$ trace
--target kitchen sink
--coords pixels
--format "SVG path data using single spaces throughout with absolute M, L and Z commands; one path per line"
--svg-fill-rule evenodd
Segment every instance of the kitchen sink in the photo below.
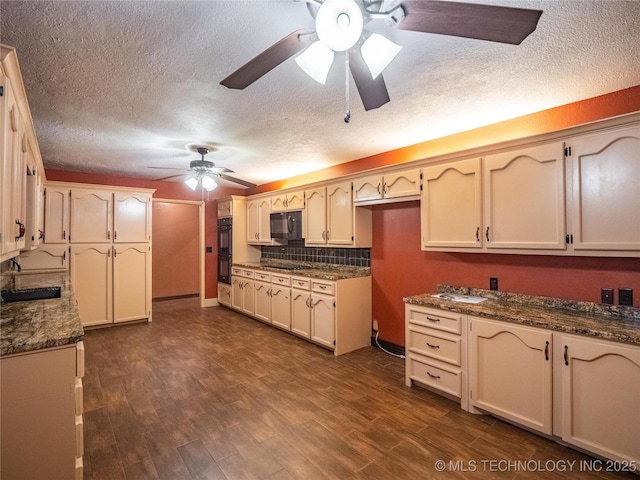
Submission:
M 47 287 L 29 288 L 14 290 L 4 290 L 0 292 L 0 294 L 4 303 L 8 303 L 24 301 L 29 301 L 46 299 L 59 298 L 61 297 L 61 286 L 55 286 L 53 287 Z
M 463 295 L 447 293 L 440 293 L 432 295 L 432 297 L 439 298 L 443 300 L 448 300 L 456 302 L 465 303 L 478 304 L 488 299 L 484 297 L 473 296 L 469 295 Z

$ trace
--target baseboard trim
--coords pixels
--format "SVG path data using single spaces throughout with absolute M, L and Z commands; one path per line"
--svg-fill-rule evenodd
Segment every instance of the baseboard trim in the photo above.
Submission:
M 195 298 L 199 297 L 199 294 L 195 293 L 197 294 L 189 294 L 172 296 L 162 297 L 153 298 L 151 302 L 156 302 L 172 300 L 181 299 L 191 298 Z
M 219 304 L 217 297 L 215 298 L 205 298 L 202 303 L 202 307 L 205 307 L 203 308 L 218 306 Z
M 377 344 L 376 341 L 375 335 L 371 335 L 371 346 L 379 349 L 383 349 L 397 355 L 405 355 L 405 347 L 378 338 Z

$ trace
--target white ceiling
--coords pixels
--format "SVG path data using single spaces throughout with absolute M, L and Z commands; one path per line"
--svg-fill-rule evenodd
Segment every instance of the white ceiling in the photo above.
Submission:
M 351 80 L 351 123 L 343 123 L 345 103 L 344 67 L 338 56 L 324 87 L 305 75 L 291 58 L 244 90 L 228 90 L 218 82 L 282 37 L 301 27 L 313 31 L 313 21 L 303 1 L 97 1 L 1 1 L 0 6 L 0 40 L 17 51 L 45 167 L 156 178 L 176 173 L 147 167 L 185 167 L 199 155 L 186 150 L 185 145 L 203 143 L 219 147 L 206 158 L 235 171 L 235 176 L 261 184 L 640 84 L 640 0 L 486 0 L 477 2 L 544 10 L 536 31 L 519 46 L 389 29 L 386 36 L 405 47 L 383 74 L 392 101 L 379 109 L 365 112 Z

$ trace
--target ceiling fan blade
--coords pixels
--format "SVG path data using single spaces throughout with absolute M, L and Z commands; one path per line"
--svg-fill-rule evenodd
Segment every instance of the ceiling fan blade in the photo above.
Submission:
M 220 82 L 220 84 L 232 89 L 244 89 L 277 66 L 306 47 L 309 43 L 301 39 L 301 34 L 308 35 L 301 30 L 297 30 L 288 35 L 261 53 Z
M 252 188 L 257 186 L 256 184 L 246 181 L 238 179 L 237 178 L 222 174 L 218 176 L 223 179 L 243 186 L 248 188 Z
M 399 29 L 470 38 L 518 45 L 535 30 L 542 11 L 538 10 L 488 5 L 463 3 L 434 0 L 406 0 L 401 3 L 405 9 L 405 18 L 398 25 Z
M 149 166 L 146 167 L 149 168 L 153 169 L 170 170 L 176 170 L 187 171 L 183 168 L 169 167 L 167 167 Z
M 214 167 L 217 171 L 218 169 L 218 173 L 235 173 L 234 171 L 229 169 L 225 167 Z
M 349 51 L 349 64 L 352 75 L 366 111 L 378 108 L 390 101 L 387 89 L 383 78 L 381 74 L 374 79 L 372 77 L 368 67 L 364 61 L 360 49 Z
M 184 174 L 180 174 L 168 176 L 156 179 L 154 180 L 158 181 L 161 181 L 166 180 L 183 176 L 185 176 L 188 174 L 186 173 L 182 173 Z

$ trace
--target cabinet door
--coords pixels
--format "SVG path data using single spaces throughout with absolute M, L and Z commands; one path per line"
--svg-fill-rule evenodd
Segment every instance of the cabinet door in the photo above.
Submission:
M 287 209 L 287 198 L 286 194 L 281 195 L 275 196 L 271 198 L 271 210 L 274 212 L 279 212 L 286 211 Z
M 71 281 L 74 295 L 78 303 L 78 309 L 82 325 L 86 326 L 112 323 L 112 266 L 111 245 L 71 245 Z
M 84 189 L 77 189 L 73 188 L 71 196 L 70 215 L 70 234 L 69 241 L 75 243 L 95 243 L 110 242 L 112 234 L 111 229 L 112 221 L 112 193 L 98 190 Z
M 231 290 L 231 286 L 223 283 L 218 283 L 218 303 L 222 305 L 229 306 L 231 305 L 231 296 L 232 298 Z
M 351 181 L 337 185 L 327 186 L 327 230 L 326 235 L 328 244 L 339 245 L 352 245 L 354 240 L 353 235 L 353 203 L 352 198 Z
M 423 189 L 421 197 L 421 216 L 422 244 L 423 248 L 436 247 L 454 247 L 479 248 L 483 247 L 482 222 L 482 209 L 480 159 L 477 158 L 428 167 L 424 169 Z
M 270 222 L 271 204 L 269 198 L 262 198 L 257 200 L 258 210 L 258 241 L 262 244 L 268 244 L 272 243 L 271 239 L 270 226 Z
M 243 280 L 242 287 L 242 304 L 241 309 L 243 313 L 253 316 L 255 311 L 255 285 L 253 280 Z
M 113 261 L 113 280 L 114 322 L 122 322 L 146 318 L 150 317 L 151 273 L 151 254 L 150 247 L 144 243 L 136 245 L 118 245 L 113 247 L 114 256 Z
M 303 210 L 305 207 L 305 198 L 304 191 L 300 191 L 298 192 L 294 192 L 287 194 L 287 209 L 291 211 L 294 210 Z
M 70 190 L 66 188 L 60 188 L 47 186 L 45 189 L 45 215 L 44 224 L 45 236 L 44 243 L 51 244 L 68 243 L 69 219 L 69 212 Z
M 23 147 L 23 138 L 24 128 L 21 115 L 12 89 L 6 87 L 4 110 L 4 156 L 2 177 L 2 206 L 3 210 L 1 216 L 2 220 L 0 252 L 6 258 L 18 253 L 25 246 L 26 198 L 26 176 L 27 172 Z M 6 86 L 10 88 L 10 83 L 6 81 Z
M 573 246 L 574 250 L 599 250 L 640 251 L 640 194 L 638 190 L 640 175 L 640 125 L 605 133 L 596 134 L 576 139 L 571 145 L 572 195 L 570 213 L 572 222 Z
M 31 250 L 39 246 L 44 235 L 42 223 L 43 199 L 42 182 L 42 178 L 39 172 L 35 170 L 31 170 L 27 178 L 26 198 L 27 202 L 26 207 L 26 235 L 25 250 Z
M 484 198 L 484 238 L 486 248 L 541 249 L 565 249 L 565 218 L 564 213 L 565 195 L 563 143 L 557 143 L 489 156 L 484 159 L 483 179 L 485 183 Z
M 255 282 L 255 310 L 254 315 L 256 318 L 265 322 L 271 323 L 271 308 L 270 285 L 269 283 L 259 282 Z
M 272 285 L 271 290 L 271 316 L 272 324 L 286 330 L 291 330 L 291 289 Z
M 240 277 L 232 277 L 231 284 L 231 306 L 236 309 L 242 310 L 243 300 L 242 289 L 244 280 Z
M 310 338 L 311 330 L 311 318 L 309 302 L 310 302 L 310 294 L 309 292 L 292 289 L 291 294 L 291 331 L 306 338 Z
M 257 201 L 248 201 L 246 205 L 247 215 L 247 243 L 256 243 L 259 238 L 258 226 L 259 228 L 259 210 Z
M 322 187 L 315 189 L 306 191 L 307 207 L 305 211 L 305 220 L 304 224 L 305 234 L 305 245 L 326 244 L 326 221 L 327 217 L 326 196 L 326 188 Z
M 311 311 L 311 339 L 318 343 L 333 349 L 335 344 L 335 297 L 315 294 L 313 294 L 310 301 Z
M 640 397 L 640 348 L 625 346 L 608 342 L 601 342 L 564 336 L 562 340 L 564 357 L 562 361 L 562 413 L 563 419 L 562 440 L 608 458 L 640 463 L 640 409 L 638 404 Z
M 353 185 L 353 201 L 358 202 L 382 199 L 383 197 L 383 180 L 381 175 L 372 175 L 354 180 Z
M 493 322 L 472 318 L 469 323 L 470 343 L 470 402 L 474 406 L 546 434 L 552 434 L 552 364 L 551 360 L 552 344 L 552 333 L 547 331 L 510 325 L 503 322 Z
M 151 237 L 151 196 L 146 194 L 114 193 L 113 241 L 119 243 L 126 243 L 149 242 Z
M 67 270 L 68 264 L 67 245 L 42 245 L 34 250 L 22 252 L 20 256 L 20 263 L 24 271 L 39 270 Z
M 218 218 L 221 218 L 228 217 L 232 216 L 232 200 L 225 200 L 223 201 L 218 201 L 217 206 L 217 214 Z
M 395 173 L 385 174 L 383 188 L 384 198 L 398 198 L 419 195 L 420 193 L 420 169 L 409 170 Z

